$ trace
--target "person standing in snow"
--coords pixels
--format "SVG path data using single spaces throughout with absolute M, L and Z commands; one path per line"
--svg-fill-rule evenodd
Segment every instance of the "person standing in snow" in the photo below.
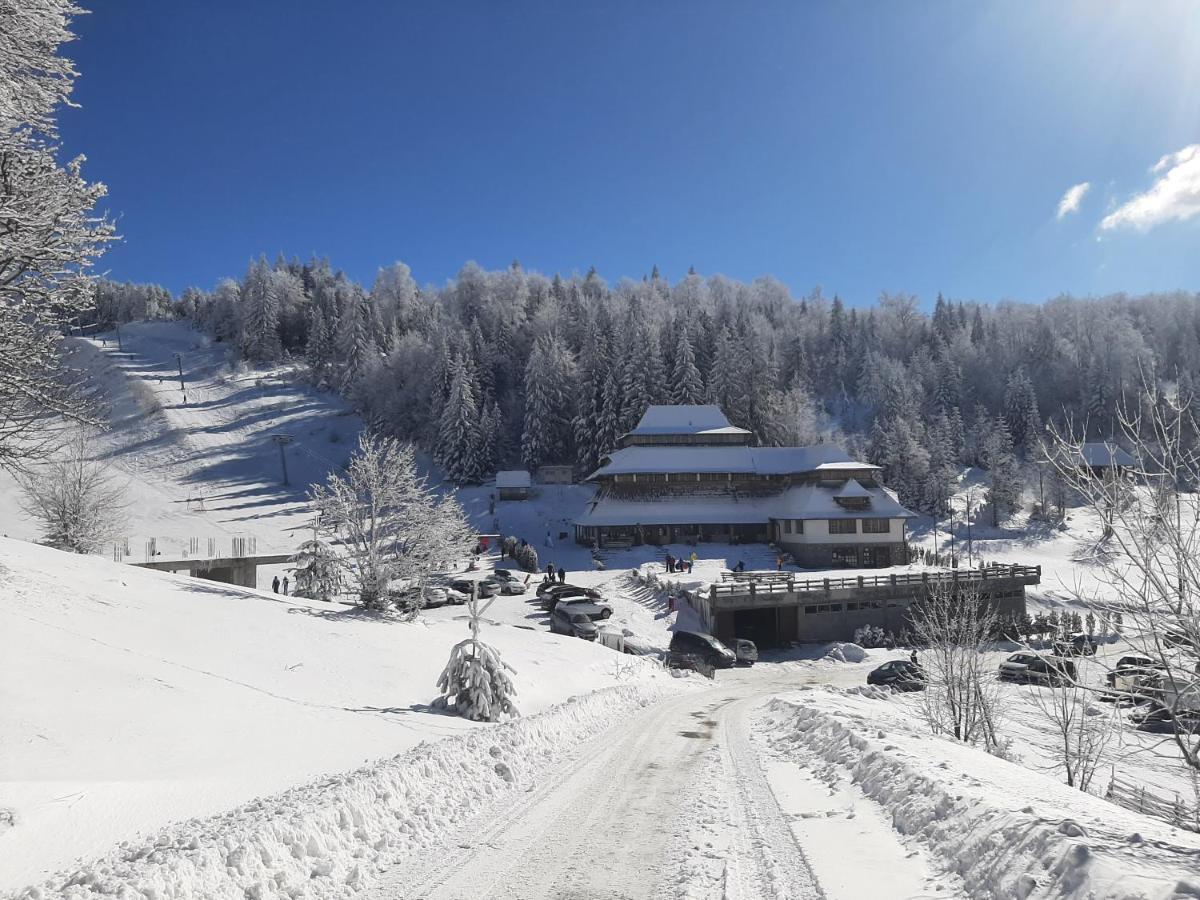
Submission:
M 287 596 L 289 589 L 289 578 L 285 575 L 282 581 L 282 593 Z
M 272 589 L 274 593 L 279 594 L 280 580 L 278 576 L 275 576 L 272 583 Z
M 555 567 L 553 562 L 548 562 L 546 566 L 546 570 L 548 575 L 551 582 L 555 580 Z
M 565 570 L 563 567 L 559 567 L 558 572 L 558 579 L 560 584 L 565 584 Z
M 782 567 L 783 563 L 782 557 L 781 555 L 777 557 L 777 571 L 782 571 Z
M 668 573 L 672 573 L 675 571 L 674 564 L 674 558 L 670 553 L 666 553 L 665 562 L 666 569 Z

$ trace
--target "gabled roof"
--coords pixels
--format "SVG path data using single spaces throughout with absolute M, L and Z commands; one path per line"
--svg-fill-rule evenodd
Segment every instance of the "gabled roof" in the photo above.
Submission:
M 636 435 L 684 434 L 689 435 L 712 434 L 750 434 L 747 430 L 733 426 L 717 405 L 650 405 L 637 426 L 629 434 Z
M 1136 463 L 1132 456 L 1117 445 L 1110 442 L 1089 442 L 1081 445 L 1080 451 L 1084 464 L 1089 467 L 1120 467 L 1124 466 L 1133 467 Z
M 507 470 L 497 472 L 496 479 L 496 483 L 497 487 L 506 488 L 530 488 L 532 483 L 530 473 L 525 470 Z

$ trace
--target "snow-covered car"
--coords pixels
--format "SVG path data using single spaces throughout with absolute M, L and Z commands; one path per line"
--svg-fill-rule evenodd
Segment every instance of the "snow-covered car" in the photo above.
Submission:
M 1113 670 L 1105 674 L 1106 684 L 1117 695 L 1122 695 L 1136 699 L 1151 699 L 1161 696 L 1164 672 L 1162 666 L 1148 657 L 1141 655 L 1125 655 L 1118 660 Z
M 887 686 L 899 691 L 915 691 L 924 690 L 926 686 L 926 676 L 922 668 L 910 660 L 892 660 L 876 668 L 868 674 L 867 683 L 872 685 Z
M 692 668 L 691 661 L 697 659 L 715 668 L 729 668 L 736 664 L 737 658 L 735 653 L 714 636 L 702 633 L 683 631 L 675 631 L 672 636 L 667 657 L 667 665 L 676 668 Z
M 569 606 L 553 611 L 550 620 L 550 628 L 552 632 L 578 637 L 587 640 L 597 640 L 598 628 L 585 612 L 573 611 Z
M 1172 734 L 1177 731 L 1187 734 L 1200 734 L 1200 710 L 1178 710 L 1174 715 L 1165 707 L 1155 704 L 1146 709 L 1132 713 L 1129 717 L 1130 724 L 1139 731 L 1164 734 Z
M 747 666 L 751 666 L 758 661 L 758 652 L 756 644 L 750 640 L 742 638 L 735 641 L 733 647 L 736 657 L 738 665 Z
M 1077 676 L 1075 663 L 1066 659 L 1029 652 L 1019 652 L 1013 654 L 999 666 L 999 679 L 1013 682 L 1058 686 L 1075 680 Z
M 554 610 L 568 610 L 572 612 L 582 612 L 594 621 L 607 619 L 612 616 L 613 610 L 608 604 L 595 601 L 587 597 L 570 597 L 559 600 Z

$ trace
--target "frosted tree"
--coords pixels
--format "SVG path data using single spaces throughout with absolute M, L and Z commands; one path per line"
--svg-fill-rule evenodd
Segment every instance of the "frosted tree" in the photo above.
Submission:
M 338 357 L 342 365 L 341 383 L 343 391 L 351 391 L 356 383 L 367 358 L 375 349 L 371 329 L 368 304 L 360 289 L 355 286 L 345 292 L 344 306 L 341 311 L 335 341 Z
M 112 224 L 92 213 L 96 203 L 107 194 L 104 185 L 84 180 L 82 155 L 61 166 L 55 116 L 59 106 L 67 104 L 77 72 L 70 60 L 59 55 L 59 46 L 73 39 L 71 19 L 84 11 L 70 0 L 0 0 L 0 467 L 15 470 L 54 451 L 61 443 L 54 426 L 61 416 L 78 421 L 91 421 L 89 397 L 77 387 L 86 381 L 66 366 L 60 341 L 66 324 L 93 304 L 93 290 L 86 273 L 114 235 Z
M 107 540 L 115 540 L 127 519 L 127 484 L 120 482 L 106 466 L 89 456 L 90 438 L 81 430 L 77 430 L 58 454 L 43 466 L 23 473 L 20 479 L 24 497 L 22 505 L 25 512 L 41 524 L 43 543 L 54 548 L 76 553 L 97 553 Z
M 332 472 L 325 484 L 312 486 L 309 500 L 320 515 L 323 525 L 339 536 L 348 553 L 347 567 L 362 606 L 369 609 L 386 609 L 390 603 L 388 584 L 399 577 L 421 588 L 429 574 L 440 571 L 468 556 L 476 540 L 456 500 L 449 496 L 439 499 L 417 472 L 413 447 L 388 439 L 362 435 L 357 450 L 344 473 Z
M 604 387 L 611 365 L 607 339 L 598 321 L 593 319 L 588 323 L 585 339 L 580 352 L 577 412 L 573 423 L 577 462 L 582 471 L 591 472 L 597 467 L 600 455 L 610 448 L 600 445 L 600 421 L 604 407 Z
M 1009 378 L 1006 387 L 1004 401 L 1004 415 L 1014 446 L 1027 453 L 1037 442 L 1041 429 L 1041 419 L 1035 390 L 1023 367 L 1019 367 Z
M 519 713 L 513 701 L 517 691 L 509 673 L 515 673 L 511 666 L 504 662 L 495 648 L 479 639 L 479 632 L 484 614 L 496 597 L 484 603 L 474 594 L 467 604 L 471 636 L 453 647 L 447 664 L 436 683 L 441 695 L 435 699 L 433 705 L 437 708 L 453 709 L 461 716 L 476 721 L 498 722 L 518 717 Z
M 547 462 L 563 462 L 571 459 L 572 437 L 572 403 L 575 366 L 570 353 L 556 337 L 548 335 L 538 339 L 530 356 L 525 375 L 526 406 L 522 444 L 522 457 L 527 467 L 531 470 Z
M 456 358 L 453 364 L 450 390 L 440 419 L 437 443 L 437 458 L 447 477 L 456 484 L 477 483 L 481 481 L 486 467 L 483 460 L 484 451 L 481 415 L 470 373 L 462 358 Z
M 320 305 L 314 305 L 310 319 L 306 359 L 315 381 L 319 384 L 323 382 L 333 361 L 335 351 L 332 330 Z
M 339 596 L 344 588 L 344 561 L 331 544 L 314 535 L 313 539 L 303 542 L 292 557 L 295 595 L 311 599 L 329 602 Z
M 992 511 L 992 524 L 997 527 L 1000 522 L 1016 511 L 1020 504 L 1023 483 L 1019 465 L 1014 455 L 1007 425 L 1003 418 L 998 418 L 984 440 L 982 455 L 988 474 L 988 488 L 987 499 Z
M 698 404 L 704 401 L 704 385 L 702 376 L 696 364 L 695 355 L 689 335 L 685 328 L 679 328 L 674 351 L 674 357 L 670 380 L 670 394 L 671 402 L 677 404 Z
M 272 272 L 265 258 L 261 257 L 250 265 L 241 287 L 239 347 L 243 357 L 255 363 L 262 364 L 277 361 L 282 353 L 279 338 L 279 299 L 272 280 Z

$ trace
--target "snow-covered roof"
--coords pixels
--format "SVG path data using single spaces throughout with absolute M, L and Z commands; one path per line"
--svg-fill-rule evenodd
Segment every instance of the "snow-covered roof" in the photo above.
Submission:
M 851 480 L 848 484 L 856 485 L 858 490 L 849 494 L 842 494 L 843 488 L 835 488 L 812 484 L 793 486 L 773 499 L 772 517 L 779 519 L 845 519 L 868 518 L 910 518 L 915 515 L 900 504 L 891 492 L 883 488 L 868 489 Z M 865 509 L 847 509 L 837 503 L 837 499 L 848 496 L 869 498 L 869 506 Z
M 717 405 L 650 405 L 631 435 L 687 434 L 750 434 L 747 430 L 732 425 Z
M 496 486 L 500 488 L 526 488 L 531 487 L 532 482 L 530 473 L 525 470 L 506 470 L 497 472 L 496 477 Z
M 863 498 L 871 498 L 872 494 L 868 489 L 864 487 L 855 479 L 849 479 L 842 487 L 835 492 L 834 497 L 840 499 Z
M 803 447 L 687 446 L 634 446 L 615 451 L 607 457 L 605 464 L 591 475 L 591 479 L 619 474 L 716 473 L 783 475 L 825 470 L 875 470 L 879 467 L 853 461 L 842 449 L 831 444 Z
M 1107 442 L 1089 442 L 1081 445 L 1080 453 L 1086 466 L 1091 467 L 1105 467 L 1136 466 L 1135 461 L 1131 455 L 1117 445 Z
M 859 485 L 859 489 L 870 499 L 869 508 L 849 511 L 836 502 L 840 488 L 813 484 L 796 486 L 774 495 L 763 497 L 706 496 L 694 498 L 630 499 L 606 497 L 596 501 L 576 523 L 589 526 L 719 524 L 764 524 L 773 519 L 911 518 L 916 515 L 902 506 L 891 492 L 882 488 L 868 489 Z

